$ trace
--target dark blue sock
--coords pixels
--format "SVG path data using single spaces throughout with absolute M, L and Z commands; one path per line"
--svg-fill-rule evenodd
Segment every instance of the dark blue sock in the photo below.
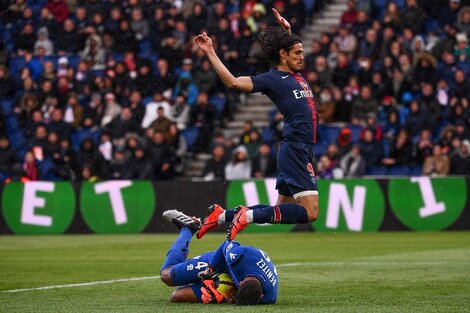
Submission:
M 297 223 L 301 224 L 308 223 L 308 216 L 305 208 L 297 204 L 291 203 L 286 203 L 278 205 L 258 209 L 253 211 L 253 223 L 257 223 L 286 224 L 293 224 Z
M 193 235 L 190 229 L 183 227 L 180 232 L 179 235 L 167 253 L 165 261 L 161 267 L 160 271 L 173 265 L 181 263 L 185 261 L 189 252 L 189 244 L 191 240 Z

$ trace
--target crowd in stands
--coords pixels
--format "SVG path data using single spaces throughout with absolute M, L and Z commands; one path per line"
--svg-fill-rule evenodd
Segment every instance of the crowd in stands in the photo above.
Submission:
M 269 10 L 272 5 L 291 20 L 294 31 L 300 31 L 312 9 L 301 0 L 281 0 L 258 3 L 254 1 L 227 1 L 95 0 L 7 0 L 0 3 L 0 181 L 24 180 L 170 179 L 183 173 L 187 152 L 211 152 L 214 131 L 232 118 L 239 100 L 239 94 L 226 89 L 218 78 L 210 63 L 195 46 L 194 37 L 204 30 L 213 37 L 218 53 L 233 73 L 251 75 L 268 69 L 269 65 L 262 61 L 261 52 L 256 38 L 262 30 L 276 22 Z
M 427 175 L 431 176 L 470 175 L 470 44 L 470 1 L 460 0 L 435 0 L 431 1 L 407 0 L 386 1 L 382 0 L 350 0 L 346 11 L 342 14 L 340 24 L 311 42 L 311 52 L 306 56 L 303 74 L 314 90 L 320 123 L 316 148 L 316 174 L 324 178 L 331 178 L 392 175 Z M 262 142 L 270 143 L 274 150 L 282 135 L 282 116 L 275 110 L 271 116 L 271 128 L 262 132 Z M 208 164 L 205 171 L 221 177 L 232 175 L 233 166 L 226 166 L 224 173 L 219 163 L 220 151 L 213 150 L 214 157 Z M 238 150 L 230 162 L 239 164 L 238 177 L 249 178 L 241 155 L 248 153 Z M 253 159 L 251 177 L 259 177 L 258 167 Z M 264 158 L 262 163 L 269 176 L 269 160 Z M 257 141 L 241 141 L 248 148 Z
M 205 30 L 210 34 L 224 63 L 236 75 L 251 75 L 268 70 L 269 66 L 263 58 L 257 36 L 265 28 L 276 23 L 268 8 L 274 7 L 290 21 L 294 32 L 301 34 L 313 11 L 312 2 L 299 0 L 249 1 L 77 0 L 16 0 L 0 2 L 0 180 L 34 180 L 171 179 L 184 173 L 187 151 L 212 153 L 202 173 L 204 180 L 276 176 L 275 152 L 282 135 L 282 116 L 274 110 L 271 115 L 271 126 L 265 129 L 256 129 L 253 122 L 246 121 L 241 138 L 228 138 L 222 130 L 225 122 L 232 119 L 240 98 L 238 94 L 225 88 L 209 62 L 195 46 L 194 36 Z M 303 74 L 315 92 L 320 124 L 316 149 L 316 174 L 324 178 L 353 177 L 368 175 L 470 175 L 470 83 L 470 2 L 463 0 L 404 1 L 350 0 L 338 26 L 320 35 L 320 39 L 303 43 L 311 46 L 311 52 L 306 56 Z

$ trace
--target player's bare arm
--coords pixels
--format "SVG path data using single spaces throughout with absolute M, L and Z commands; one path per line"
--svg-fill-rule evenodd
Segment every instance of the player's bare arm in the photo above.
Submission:
M 278 11 L 274 8 L 272 8 L 272 11 L 279 25 L 285 29 L 290 33 L 291 33 L 291 26 L 289 22 L 284 18 L 282 17 Z
M 250 77 L 246 76 L 235 77 L 225 66 L 217 55 L 213 46 L 212 39 L 204 32 L 196 37 L 195 41 L 198 46 L 207 56 L 214 67 L 215 70 L 226 86 L 240 91 L 247 92 L 251 92 L 253 88 L 253 84 Z

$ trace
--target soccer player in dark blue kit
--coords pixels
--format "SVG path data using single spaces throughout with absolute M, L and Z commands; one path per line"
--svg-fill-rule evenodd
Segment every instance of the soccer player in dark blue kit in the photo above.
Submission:
M 163 217 L 177 226 L 180 230 L 179 235 L 168 252 L 160 271 L 162 281 L 169 286 L 180 286 L 171 296 L 171 302 L 192 302 L 215 303 L 234 302 L 238 305 L 271 304 L 276 303 L 278 288 L 278 277 L 276 268 L 266 253 L 258 248 L 250 246 L 244 246 L 235 241 L 225 241 L 214 251 L 205 253 L 190 259 L 186 259 L 189 252 L 189 245 L 194 233 L 200 229 L 200 221 L 196 218 L 188 216 L 181 212 L 174 210 L 168 210 L 163 213 Z M 215 282 L 211 277 L 215 273 L 228 273 L 237 289 L 235 296 L 228 299 L 216 289 Z
M 291 33 L 290 24 L 273 8 L 273 13 L 281 27 L 270 27 L 260 37 L 261 46 L 266 58 L 272 63 L 273 69 L 265 73 L 255 76 L 234 77 L 221 61 L 215 51 L 210 37 L 205 33 L 200 34 L 195 40 L 200 49 L 205 52 L 216 71 L 226 86 L 245 92 L 262 92 L 270 98 L 284 117 L 283 140 L 278 151 L 277 164 L 279 172 L 276 185 L 278 192 L 278 197 L 276 206 L 264 205 L 258 205 L 250 207 L 239 206 L 234 210 L 225 210 L 218 205 L 209 206 L 209 213 L 197 235 L 200 239 L 207 231 L 223 223 L 231 222 L 228 234 L 228 240 L 233 240 L 238 232 L 244 229 L 250 223 L 279 223 L 283 224 L 308 223 L 316 220 L 318 213 L 318 194 L 316 177 L 311 163 L 314 156 L 314 144 L 316 140 L 317 114 L 312 91 L 309 85 L 299 72 L 302 68 L 304 59 L 302 42 L 299 37 Z

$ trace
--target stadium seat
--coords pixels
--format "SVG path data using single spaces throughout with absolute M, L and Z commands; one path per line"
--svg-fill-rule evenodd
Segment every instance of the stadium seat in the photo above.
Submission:
M 387 169 L 383 166 L 371 166 L 366 168 L 365 176 L 383 176 L 387 175 Z
M 17 150 L 23 149 L 27 148 L 26 147 L 27 142 L 25 137 L 21 131 L 13 131 L 9 130 L 8 136 L 12 147 Z
M 14 57 L 10 59 L 9 65 L 9 69 L 10 75 L 14 76 L 15 75 L 19 75 L 22 69 L 26 66 L 26 62 L 23 57 Z
M 225 97 L 223 97 L 216 95 L 214 95 L 209 98 L 209 102 L 214 105 L 217 111 L 217 117 L 220 118 L 222 112 L 225 106 L 225 101 L 226 101 Z
M 261 133 L 261 137 L 264 143 L 265 142 L 270 144 L 273 143 L 274 139 L 274 132 L 271 128 L 267 127 L 266 127 L 264 128 L 263 128 Z
M 358 125 L 356 125 L 350 124 L 352 125 L 348 125 L 348 127 L 351 131 L 352 135 L 351 136 L 352 142 L 355 143 L 359 142 L 359 138 L 362 130 L 362 127 Z
M 78 63 L 79 63 L 81 58 L 80 57 L 79 55 L 69 55 L 71 56 L 67 56 L 69 62 L 69 66 L 75 69 L 78 67 Z
M 72 148 L 76 151 L 80 151 L 80 146 L 83 140 L 87 138 L 91 138 L 95 145 L 98 145 L 99 141 L 99 137 L 101 136 L 101 130 L 95 130 L 81 129 L 83 130 L 78 130 L 73 132 L 71 136 L 71 144 Z
M 385 157 L 389 157 L 390 156 L 390 152 L 391 144 L 390 140 L 386 139 L 384 139 L 383 138 L 382 143 L 384 154 Z
M 143 97 L 142 104 L 145 106 L 154 100 L 153 99 L 151 96 L 149 96 L 144 98 Z
M 387 174 L 390 176 L 408 176 L 410 172 L 410 168 L 408 166 L 400 165 L 395 165 L 388 168 Z
M 412 176 L 422 176 L 422 166 L 420 165 L 417 165 L 410 167 L 410 171 L 409 175 Z
M 14 101 L 13 99 L 3 99 L 1 100 L 0 101 L 0 106 L 2 109 L 5 116 L 7 116 L 13 113 Z
M 188 146 L 188 150 L 190 150 L 191 151 L 194 144 L 196 140 L 199 133 L 199 129 L 196 127 L 189 127 L 185 129 L 184 129 L 181 134 L 186 140 Z

